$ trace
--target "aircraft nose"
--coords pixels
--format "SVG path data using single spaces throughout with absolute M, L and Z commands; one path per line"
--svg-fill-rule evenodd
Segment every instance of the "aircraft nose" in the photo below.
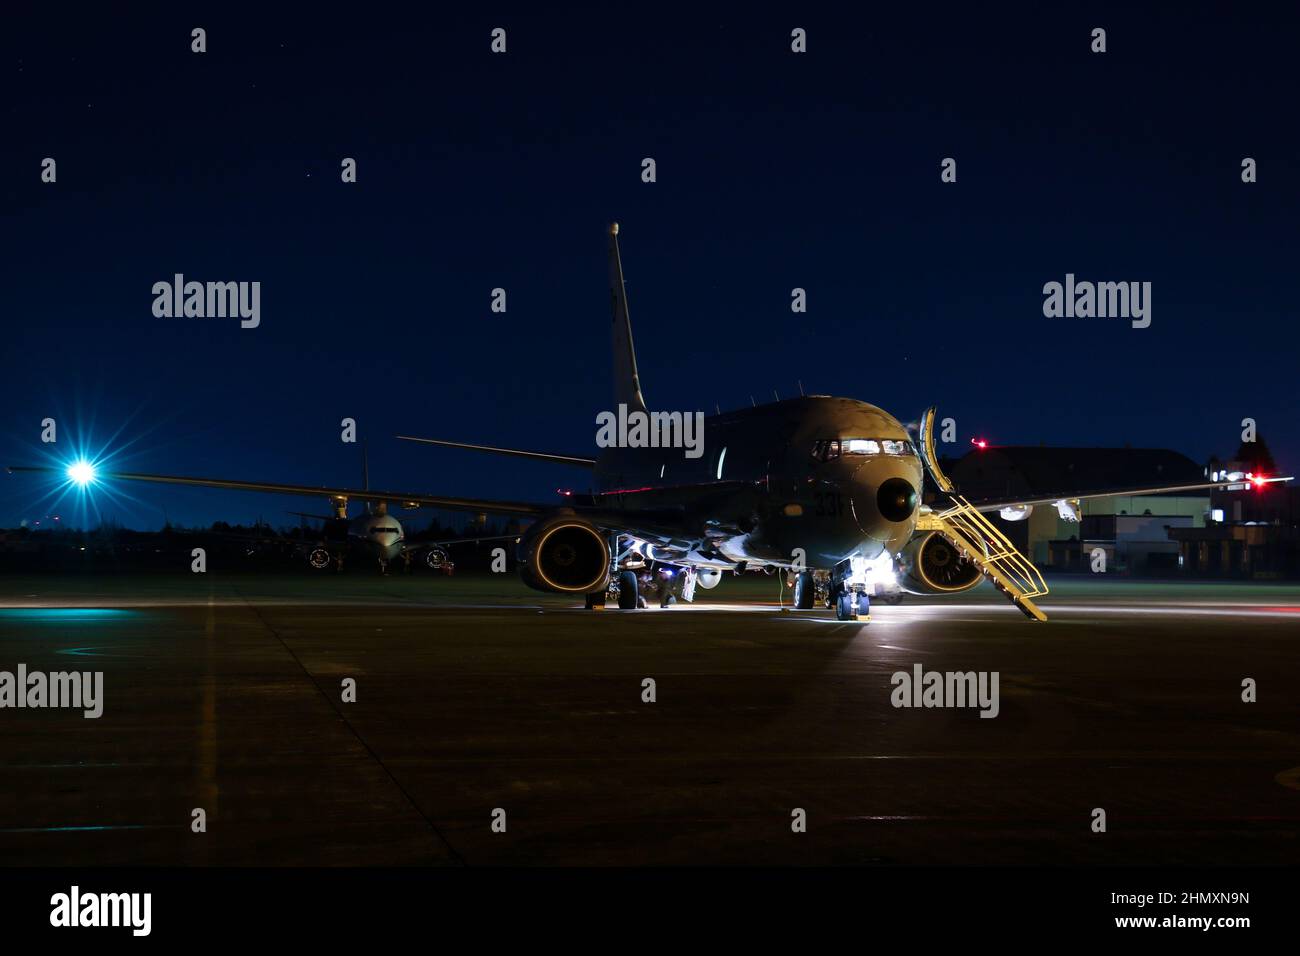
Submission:
M 917 506 L 917 492 L 912 483 L 904 478 L 891 477 L 880 484 L 876 496 L 876 503 L 880 514 L 889 521 L 902 522 L 911 517 Z
M 872 458 L 865 462 L 853 475 L 853 488 L 854 516 L 861 532 L 868 540 L 877 541 L 888 547 L 900 547 L 911 533 L 920 504 L 921 476 L 913 461 L 887 458 Z

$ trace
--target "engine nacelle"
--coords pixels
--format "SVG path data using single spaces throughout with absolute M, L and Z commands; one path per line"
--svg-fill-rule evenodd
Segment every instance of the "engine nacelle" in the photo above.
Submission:
M 535 522 L 521 538 L 518 547 L 520 574 L 525 583 L 536 590 L 575 594 L 585 594 L 604 591 L 608 586 L 611 557 L 606 535 L 590 523 L 573 515 L 561 514 Z
M 905 592 L 921 595 L 955 593 L 968 590 L 979 584 L 983 576 L 980 568 L 976 563 L 961 555 L 952 543 L 935 530 L 915 534 L 898 556 L 898 583 Z

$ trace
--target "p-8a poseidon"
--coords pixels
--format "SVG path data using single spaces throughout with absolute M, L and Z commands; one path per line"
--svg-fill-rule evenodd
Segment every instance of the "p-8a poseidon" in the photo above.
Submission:
M 842 621 L 866 618 L 872 582 L 882 574 L 895 574 L 903 590 L 921 594 L 955 594 L 974 588 L 986 578 L 1031 620 L 1046 620 L 1034 600 L 1047 592 L 1041 574 L 984 515 L 1005 509 L 1024 515 L 1033 505 L 1053 505 L 1076 520 L 1081 499 L 1225 487 L 1227 482 L 1066 492 L 1031 500 L 965 500 L 940 469 L 934 447 L 935 408 L 925 411 L 914 435 L 896 418 L 878 407 L 855 399 L 811 395 L 699 418 L 703 433 L 689 450 L 670 440 L 668 423 L 681 424 L 681 414 L 650 413 L 639 382 L 616 225 L 608 230 L 615 404 L 620 423 L 642 416 L 656 434 L 602 448 L 596 458 L 399 435 L 405 440 L 562 463 L 591 470 L 592 490 L 558 505 L 144 474 L 102 476 L 322 496 L 339 505 L 353 497 L 408 508 L 426 506 L 532 518 L 517 544 L 522 580 L 536 589 L 584 598 L 588 607 L 602 606 L 613 597 L 624 610 L 645 605 L 644 592 L 651 591 L 665 604 L 676 598 L 692 601 L 697 587 L 715 588 L 725 573 L 761 568 L 794 576 L 793 606 L 806 610 L 823 601 Z M 943 505 L 923 505 L 920 494 L 928 474 Z

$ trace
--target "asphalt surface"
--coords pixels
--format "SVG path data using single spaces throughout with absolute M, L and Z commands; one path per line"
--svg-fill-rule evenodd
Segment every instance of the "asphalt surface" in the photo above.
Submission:
M 1091 579 L 1054 582 L 1046 625 L 1029 622 L 992 592 L 875 608 L 869 625 L 837 623 L 829 611 L 779 612 L 776 578 L 725 582 L 698 604 L 661 610 L 588 612 L 501 578 L 226 576 L 0 577 L 0 671 L 104 671 L 104 716 L 91 720 L 72 710 L 0 709 L 0 865 L 124 864 L 415 865 L 587 864 L 1300 863 L 1300 588 L 1271 585 L 1140 585 Z M 924 670 L 998 672 L 1000 712 L 991 720 L 971 708 L 902 709 L 891 705 L 891 673 Z M 1257 681 L 1257 703 L 1241 701 L 1243 678 Z M 806 811 L 807 832 L 791 832 L 794 808 Z M 206 810 L 207 832 L 192 832 L 193 809 Z M 1106 810 L 1106 833 L 1092 832 L 1094 807 Z M 344 678 L 356 680 L 356 702 L 342 702 Z M 655 680 L 656 702 L 642 701 L 644 678 Z M 492 831 L 494 809 L 505 810 L 505 833 Z

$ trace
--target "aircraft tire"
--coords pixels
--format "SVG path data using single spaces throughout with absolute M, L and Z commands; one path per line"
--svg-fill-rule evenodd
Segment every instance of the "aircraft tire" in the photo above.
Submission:
M 618 600 L 619 608 L 625 610 L 638 608 L 639 586 L 637 576 L 634 571 L 623 571 L 619 577 L 619 583 Z
M 859 618 L 869 618 L 870 614 L 870 597 L 864 592 L 856 594 L 856 603 L 857 601 L 856 611 Z
M 856 616 L 855 598 L 852 592 L 843 591 L 837 596 L 836 603 L 836 620 L 845 621 L 853 620 Z
M 805 610 L 810 609 L 814 606 L 815 592 L 815 584 L 812 572 L 805 571 L 797 574 L 795 581 L 793 600 L 795 609 Z

